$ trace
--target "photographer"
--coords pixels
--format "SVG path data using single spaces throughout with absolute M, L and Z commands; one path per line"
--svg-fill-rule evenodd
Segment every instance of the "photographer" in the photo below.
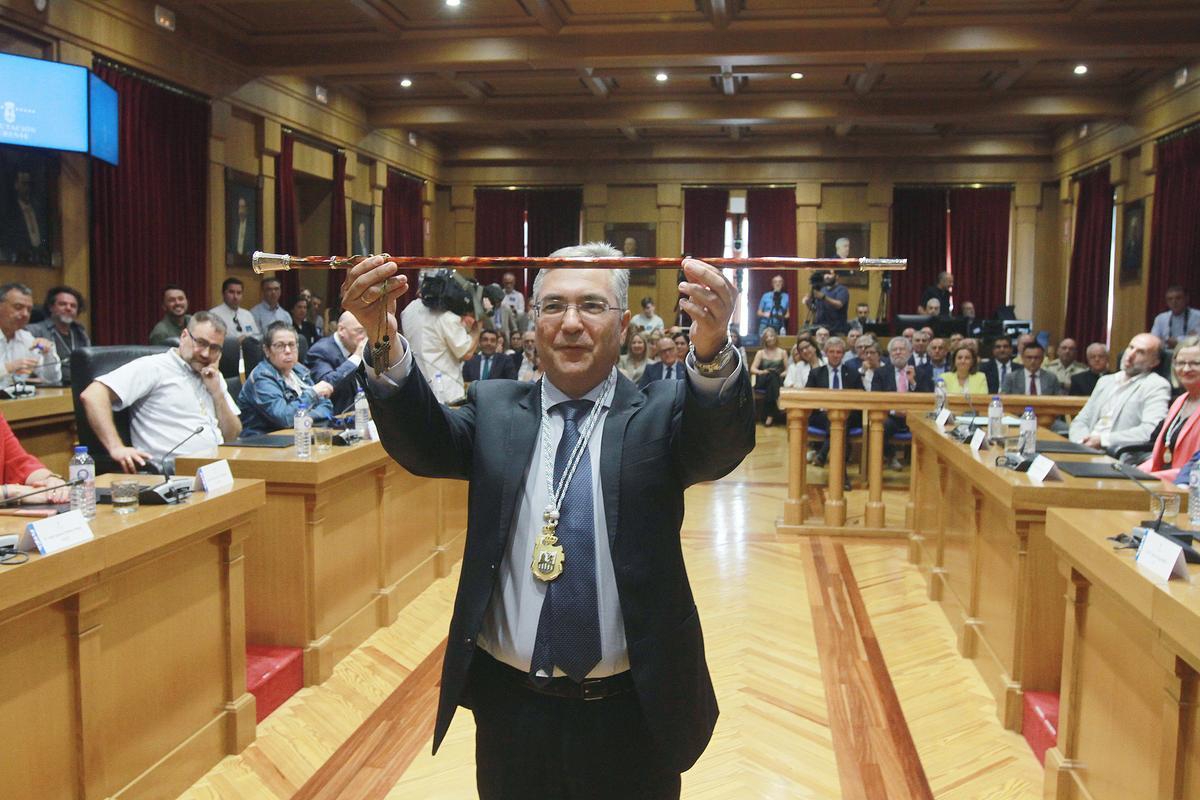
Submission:
M 470 289 L 461 282 L 452 270 L 427 270 L 422 272 L 419 297 L 420 301 L 409 303 L 402 312 L 400 322 L 403 333 L 408 340 L 417 365 L 440 402 L 447 405 L 465 398 L 462 365 L 473 357 L 478 345 L 482 325 L 473 314 L 474 303 Z
M 830 271 L 823 273 L 816 273 L 811 276 L 812 290 L 807 302 L 814 312 L 813 324 L 828 327 L 836 333 L 847 330 L 847 309 L 849 298 L 848 288 L 839 284 L 835 273 Z
M 774 275 L 771 280 L 772 289 L 762 295 L 757 309 L 758 325 L 758 332 L 761 337 L 767 328 L 772 328 L 777 333 L 785 333 L 790 303 L 789 295 L 784 289 L 785 282 L 782 275 Z

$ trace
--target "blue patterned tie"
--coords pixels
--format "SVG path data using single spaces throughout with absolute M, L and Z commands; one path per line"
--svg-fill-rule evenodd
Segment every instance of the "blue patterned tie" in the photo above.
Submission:
M 539 670 L 551 677 L 556 665 L 577 682 L 582 682 L 601 659 L 595 551 L 595 540 L 590 449 L 585 447 L 562 501 L 556 534 L 564 551 L 564 568 L 559 577 L 547 585 L 547 592 L 540 615 L 530 673 L 536 681 Z M 592 401 L 577 400 L 557 404 L 564 420 L 564 431 L 556 452 L 553 483 L 559 483 L 579 436 L 578 424 L 593 405 Z

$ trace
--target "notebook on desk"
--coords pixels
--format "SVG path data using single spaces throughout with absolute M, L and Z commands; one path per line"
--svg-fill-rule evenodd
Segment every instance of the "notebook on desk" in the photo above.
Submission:
M 1154 477 L 1135 468 L 1126 466 L 1123 470 L 1119 471 L 1113 467 L 1113 462 L 1086 462 L 1055 461 L 1061 471 L 1078 478 L 1107 479 L 1134 479 L 1146 481 L 1155 481 Z
M 261 434 L 263 435 L 254 436 L 241 439 L 228 443 L 229 446 L 250 447 L 283 448 L 294 445 L 295 440 L 293 435 L 285 434 Z
M 1097 455 L 1104 455 L 1104 451 L 1066 440 L 1039 440 L 1036 444 L 1036 451 L 1039 453 L 1063 453 Z

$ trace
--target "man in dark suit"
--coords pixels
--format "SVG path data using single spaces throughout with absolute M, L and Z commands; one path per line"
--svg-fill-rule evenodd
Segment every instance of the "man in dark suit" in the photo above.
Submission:
M 861 390 L 863 386 L 859 372 L 843 363 L 846 349 L 845 341 L 839 337 L 833 336 L 826 341 L 824 352 L 827 363 L 810 371 L 806 388 L 832 389 L 836 390 L 847 389 Z M 823 410 L 816 410 L 810 416 L 810 425 L 822 429 L 828 434 L 830 421 Z M 826 463 L 829 449 L 828 438 L 822 442 L 813 463 L 821 467 Z M 847 419 L 847 430 L 854 427 L 861 427 L 861 412 L 852 412 Z M 846 440 L 847 452 L 849 447 L 849 436 Z
M 656 350 L 659 358 L 658 362 L 648 364 L 645 368 L 642 376 L 638 383 L 638 387 L 644 389 L 652 382 L 665 379 L 674 380 L 682 380 L 686 375 L 686 369 L 684 363 L 679 360 L 679 349 L 672 337 L 662 336 L 656 344 Z
M 992 358 L 982 363 L 979 369 L 986 377 L 989 394 L 999 394 L 1005 382 L 1014 369 L 1019 370 L 1019 365 L 1012 364 L 1013 348 L 1011 340 L 1005 336 L 1001 336 L 994 341 L 992 348 Z
M 546 376 L 541 382 L 481 381 L 472 384 L 463 408 L 439 406 L 388 318 L 391 341 L 369 351 L 384 375 L 368 370 L 373 416 L 388 454 L 416 475 L 471 480 L 468 525 L 462 569 L 444 660 L 433 748 L 441 743 L 458 704 L 470 707 L 476 720 L 477 783 L 481 798 L 582 797 L 679 798 L 681 773 L 692 765 L 710 740 L 717 714 L 697 613 L 686 575 L 679 541 L 685 487 L 727 475 L 754 446 L 753 402 L 747 372 L 726 334 L 737 292 L 718 270 L 693 259 L 684 259 L 681 308 L 695 320 L 686 381 L 657 381 L 640 391 L 615 369 L 627 325 L 628 272 L 611 270 L 562 269 L 540 271 L 534 286 L 537 348 Z M 381 323 L 380 285 L 398 269 L 374 257 L 348 271 L 342 301 L 371 332 Z M 559 257 L 617 257 L 621 253 L 606 245 L 584 245 L 550 254 Z M 388 294 L 389 304 L 408 287 L 399 276 Z
M 352 409 L 359 384 L 357 372 L 362 359 L 366 341 L 366 332 L 353 314 L 344 311 L 339 319 L 336 330 L 332 335 L 319 340 L 308 349 L 305 360 L 314 382 L 325 381 L 335 387 L 331 398 L 335 414 L 340 414 Z
M 932 392 L 934 388 L 930 364 L 915 368 L 908 363 L 911 353 L 911 344 L 906 337 L 898 336 L 888 342 L 888 363 L 875 372 L 871 390 L 877 392 Z M 906 412 L 892 410 L 884 421 L 885 453 L 888 468 L 897 471 L 903 468 L 896 456 L 894 446 L 888 443 L 896 434 L 908 431 Z
M 1086 359 L 1089 370 L 1073 375 L 1070 382 L 1069 394 L 1073 396 L 1090 396 L 1093 392 L 1099 379 L 1109 373 L 1109 353 L 1106 344 L 1096 342 L 1088 346 L 1086 350 Z
M 484 330 L 480 333 L 478 353 L 463 365 L 463 381 L 468 382 L 493 379 L 516 379 L 517 373 L 512 360 L 509 356 L 498 352 L 499 337 L 494 330 Z

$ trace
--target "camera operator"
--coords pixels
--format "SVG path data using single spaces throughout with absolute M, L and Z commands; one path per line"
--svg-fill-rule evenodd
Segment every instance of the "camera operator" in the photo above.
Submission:
M 836 333 L 844 332 L 847 328 L 847 308 L 849 300 L 849 289 L 839 284 L 835 272 L 830 271 L 823 273 L 815 273 L 811 277 L 812 290 L 807 302 L 814 312 L 813 325 L 826 326 Z
M 472 313 L 473 303 L 469 291 L 460 285 L 452 270 L 427 270 L 422 272 L 418 302 L 411 302 L 403 310 L 400 320 L 401 329 L 413 352 L 417 365 L 439 401 L 445 405 L 465 398 L 462 365 L 475 355 L 482 326 Z
M 785 282 L 782 275 L 774 275 L 771 280 L 771 290 L 763 294 L 760 300 L 757 311 L 759 336 L 767 329 L 772 328 L 779 334 L 785 333 L 790 303 L 789 295 L 784 289 Z

